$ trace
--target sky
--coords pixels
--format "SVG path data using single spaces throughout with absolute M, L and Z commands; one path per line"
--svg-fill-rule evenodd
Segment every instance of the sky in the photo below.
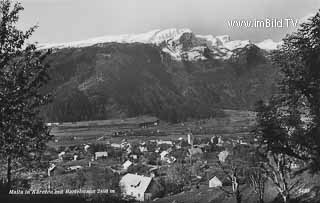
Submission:
M 31 38 L 31 42 L 48 43 L 58 43 L 89 39 L 90 38 L 109 35 L 141 33 L 156 29 L 179 28 L 190 28 L 195 34 L 230 35 L 231 39 L 249 40 L 256 42 L 271 38 L 275 41 L 279 41 L 288 33 L 293 32 L 296 28 L 292 26 L 281 28 L 249 28 L 229 27 L 228 21 L 233 20 L 276 19 L 282 19 L 289 18 L 300 20 L 316 12 L 320 7 L 320 0 L 19 0 L 25 9 L 21 14 L 18 26 L 22 29 L 26 29 L 31 26 L 37 24 L 39 27 Z

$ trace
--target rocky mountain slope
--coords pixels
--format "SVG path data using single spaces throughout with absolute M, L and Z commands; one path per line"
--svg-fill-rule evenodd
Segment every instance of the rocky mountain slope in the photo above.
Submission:
M 274 82 L 277 77 L 277 68 L 272 66 L 268 57 L 270 50 L 276 47 L 275 43 L 269 40 L 255 45 L 249 41 L 231 41 L 228 36 L 220 36 L 216 37 L 196 35 L 189 29 L 170 29 L 168 30 L 156 30 L 144 34 L 115 36 L 98 38 L 84 41 L 61 44 L 39 45 L 40 49 L 53 48 L 54 52 L 47 61 L 51 64 L 50 74 L 52 79 L 46 91 L 54 91 L 54 98 L 53 103 L 49 105 L 42 111 L 47 120 L 53 122 L 104 119 L 149 114 L 157 116 L 165 120 L 176 122 L 190 118 L 211 117 L 221 114 L 220 108 L 251 109 L 257 100 L 269 97 L 274 87 Z

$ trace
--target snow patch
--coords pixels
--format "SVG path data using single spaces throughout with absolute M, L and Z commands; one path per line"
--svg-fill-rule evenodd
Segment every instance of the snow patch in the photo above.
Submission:
M 271 39 L 268 39 L 261 42 L 257 43 L 256 42 L 256 47 L 257 45 L 260 49 L 269 50 L 274 50 L 278 49 L 279 46 L 281 46 L 282 42 L 275 42 Z

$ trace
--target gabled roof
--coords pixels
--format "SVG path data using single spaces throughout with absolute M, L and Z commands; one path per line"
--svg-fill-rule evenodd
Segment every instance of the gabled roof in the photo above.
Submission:
M 216 176 L 214 176 L 210 178 L 209 181 L 215 180 L 213 181 L 218 181 L 223 182 Z
M 132 165 L 132 162 L 130 160 L 128 160 L 124 162 L 122 166 L 124 166 L 122 167 L 126 169 Z
M 221 162 L 225 162 L 230 153 L 228 153 L 230 152 L 226 150 L 221 152 L 218 154 L 219 161 Z
M 126 192 L 129 191 L 140 193 L 145 193 L 148 188 L 150 183 L 151 183 L 152 179 L 153 178 L 149 177 L 133 174 L 127 173 L 129 174 L 127 174 L 121 178 L 120 183 L 120 187 L 126 191 Z

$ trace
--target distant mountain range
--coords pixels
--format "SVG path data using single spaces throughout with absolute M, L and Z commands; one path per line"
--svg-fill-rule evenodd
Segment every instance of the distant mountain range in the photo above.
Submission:
M 279 44 L 269 40 L 254 44 L 247 40 L 243 41 L 239 40 L 232 41 L 228 36 L 195 35 L 190 29 L 169 29 L 165 30 L 155 30 L 144 34 L 112 36 L 102 37 L 83 41 L 60 44 L 51 44 L 39 45 L 40 49 L 52 48 L 54 52 L 48 59 L 51 65 L 50 75 L 52 79 L 46 90 L 54 92 L 54 102 L 42 110 L 47 121 L 55 122 L 106 119 L 141 115 L 146 114 L 157 116 L 162 119 L 174 122 L 185 120 L 189 118 L 214 117 L 221 114 L 221 108 L 246 109 L 252 109 L 256 100 L 268 98 L 272 93 L 277 75 L 277 68 L 270 63 L 269 55 L 271 50 L 276 49 Z

